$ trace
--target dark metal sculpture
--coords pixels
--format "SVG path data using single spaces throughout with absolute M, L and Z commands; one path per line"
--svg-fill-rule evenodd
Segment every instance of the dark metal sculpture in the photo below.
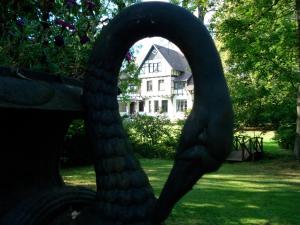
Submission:
M 0 188 L 0 225 L 25 225 L 60 224 L 63 212 L 76 209 L 81 212 L 77 219 L 62 223 L 83 225 L 102 224 L 129 224 L 160 224 L 167 218 L 176 202 L 189 191 L 203 174 L 217 170 L 230 151 L 232 140 L 232 111 L 219 57 L 207 30 L 199 20 L 186 10 L 171 4 L 155 2 L 135 4 L 124 10 L 104 28 L 99 38 L 96 42 L 89 61 L 84 87 L 84 110 L 80 103 L 80 88 L 67 82 L 68 85 L 52 77 L 33 76 L 25 71 L 15 72 L 18 78 L 0 78 L 1 145 L 7 147 L 1 150 L 1 168 L 2 182 Z M 119 115 L 117 97 L 118 91 L 117 84 L 119 71 L 124 57 L 130 46 L 138 40 L 150 36 L 162 36 L 176 43 L 185 55 L 192 69 L 195 89 L 194 106 L 185 124 L 176 154 L 175 162 L 170 175 L 159 198 L 155 198 L 147 177 L 134 157 Z M 68 127 L 73 118 L 77 118 L 86 114 L 87 131 L 93 148 L 97 187 L 97 193 L 85 189 L 65 187 L 59 174 L 59 150 Z
M 166 219 L 175 203 L 186 193 L 187 193 L 203 174 L 218 169 L 230 150 L 232 142 L 232 111 L 219 57 L 208 32 L 203 24 L 189 12 L 182 8 L 166 3 L 149 2 L 134 5 L 124 10 L 105 27 L 96 43 L 91 55 L 86 76 L 84 97 L 87 108 L 87 120 L 88 134 L 92 142 L 95 156 L 95 168 L 97 179 L 97 197 L 96 210 L 102 218 L 105 218 L 104 223 L 121 224 L 151 224 L 158 224 Z M 150 36 L 162 36 L 174 42 L 184 53 L 192 69 L 195 89 L 193 109 L 184 126 L 179 145 L 177 149 L 175 163 L 165 186 L 158 200 L 154 197 L 147 177 L 131 153 L 131 147 L 124 132 L 118 110 L 117 93 L 118 73 L 124 57 L 130 46 L 140 39 Z

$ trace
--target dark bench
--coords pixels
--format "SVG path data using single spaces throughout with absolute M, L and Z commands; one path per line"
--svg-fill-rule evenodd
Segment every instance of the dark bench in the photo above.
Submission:
M 94 197 L 94 192 L 79 188 L 65 187 L 62 178 L 59 173 L 60 157 L 62 153 L 61 148 L 65 135 L 70 124 L 74 119 L 83 117 L 83 108 L 81 99 L 82 95 L 82 84 L 78 81 L 48 74 L 16 69 L 0 67 L 0 144 L 1 148 L 0 167 L 1 180 L 0 191 L 0 224 L 12 225 L 12 221 L 16 224 L 22 224 L 24 220 L 28 225 L 30 220 L 35 221 L 34 217 L 47 218 L 58 212 L 64 212 L 67 206 L 74 205 L 84 205 L 91 201 Z M 18 219 L 13 218 L 16 214 L 20 215 Z

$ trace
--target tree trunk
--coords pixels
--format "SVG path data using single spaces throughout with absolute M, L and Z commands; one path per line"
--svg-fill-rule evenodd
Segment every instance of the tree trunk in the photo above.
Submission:
M 300 160 L 300 86 L 298 87 L 297 100 L 297 118 L 296 127 L 297 125 L 296 132 L 296 136 L 295 140 L 294 151 L 296 158 Z M 296 11 L 298 27 L 298 58 L 299 72 L 300 70 L 300 0 L 296 0 Z
M 198 17 L 203 23 L 204 21 L 204 17 L 206 12 L 205 11 L 204 7 L 200 5 L 198 5 L 197 8 L 198 13 Z

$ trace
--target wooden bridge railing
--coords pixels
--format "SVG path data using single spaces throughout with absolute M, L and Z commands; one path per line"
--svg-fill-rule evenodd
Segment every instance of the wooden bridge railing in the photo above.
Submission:
M 236 151 L 241 151 L 242 153 L 242 161 L 249 159 L 254 160 L 259 159 L 263 157 L 263 138 L 261 137 L 253 137 L 242 135 L 236 135 L 238 136 L 234 136 L 233 145 L 233 150 Z

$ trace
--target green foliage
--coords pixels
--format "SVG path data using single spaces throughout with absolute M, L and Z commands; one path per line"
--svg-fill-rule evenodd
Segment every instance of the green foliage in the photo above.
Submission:
M 85 131 L 84 122 L 85 121 L 77 119 L 79 120 L 73 120 L 68 129 L 67 135 L 65 135 L 69 138 L 71 138 L 76 135 L 84 135 L 85 133 Z
M 175 155 L 175 151 L 174 148 L 162 144 L 158 144 L 150 145 L 146 143 L 144 143 L 132 142 L 133 149 L 134 153 L 138 158 L 142 157 L 143 158 L 147 158 L 152 159 L 150 158 L 167 159 L 173 159 Z
M 175 124 L 173 124 L 167 119 L 163 117 L 155 117 L 143 115 L 139 115 L 132 119 L 124 119 L 123 122 L 125 128 L 133 145 L 134 151 L 138 155 L 149 158 L 173 158 L 175 154 L 175 150 L 180 133 L 181 127 Z
M 235 115 L 235 121 L 237 126 L 262 126 L 265 124 L 272 124 L 277 129 L 281 124 L 294 123 L 296 116 L 296 99 L 297 88 L 299 80 L 297 74 L 297 48 L 295 11 L 294 0 L 284 0 L 262 1 L 252 0 L 238 1 L 230 0 L 223 3 L 218 10 L 214 17 L 211 29 L 215 32 L 215 36 L 218 41 L 225 67 L 225 73 L 231 94 Z
M 144 115 L 138 115 L 130 124 L 130 128 L 134 128 L 131 131 L 139 142 L 145 143 L 147 142 L 152 145 L 158 143 L 159 143 L 160 139 L 165 136 L 170 136 L 168 131 L 169 131 L 167 127 L 170 123 L 171 122 L 167 119 L 163 117 L 156 117 Z
M 296 129 L 296 125 L 295 123 L 292 123 L 288 124 L 283 124 L 278 127 L 277 132 L 276 130 L 275 140 L 277 140 L 280 146 L 281 147 L 285 149 L 293 149 L 295 140 L 295 135 L 296 135 L 295 131 Z
M 98 0 L 82 0 L 78 1 L 72 0 L 43 0 L 39 1 L 33 0 L 17 1 L 9 0 L 1 1 L 0 8 L 0 65 L 29 68 L 40 71 L 63 75 L 83 76 L 85 70 L 85 66 L 89 56 L 93 43 L 103 27 L 124 7 L 136 2 L 136 0 L 120 0 L 116 1 Z
M 221 0 L 170 0 L 171 3 L 181 6 L 194 13 L 196 10 L 198 14 L 198 18 L 203 21 L 206 13 L 210 11 L 214 11 L 217 6 L 223 1 Z
M 74 120 L 69 127 L 67 134 L 65 138 L 63 146 L 62 165 L 65 166 L 69 166 L 88 165 L 92 163 L 92 160 L 91 147 L 85 132 L 84 120 Z
M 140 87 L 141 81 L 138 77 L 139 73 L 138 72 L 138 68 L 136 64 L 131 60 L 129 61 L 127 61 L 124 63 L 122 72 L 120 74 L 119 85 L 118 85 L 120 89 L 122 94 L 120 95 L 119 96 L 121 102 L 130 102 L 130 94 L 138 93 L 137 92 L 137 91 Z M 133 53 L 130 54 L 133 55 Z

